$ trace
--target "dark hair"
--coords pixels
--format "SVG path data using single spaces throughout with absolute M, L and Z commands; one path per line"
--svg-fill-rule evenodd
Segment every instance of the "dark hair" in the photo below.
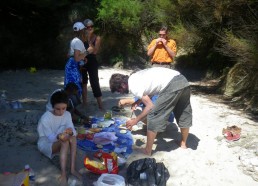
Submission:
M 68 105 L 68 97 L 66 93 L 64 92 L 66 91 L 58 91 L 56 92 L 52 95 L 50 100 L 51 102 L 52 107 L 53 107 L 57 104 L 62 103 L 64 103 Z
M 167 34 L 168 30 L 167 26 L 165 26 L 163 25 L 160 29 L 159 31 L 165 31 Z
M 83 41 L 83 39 L 85 35 L 85 29 L 81 29 L 83 30 L 75 31 L 74 32 L 74 36 L 79 38 L 79 39 Z
M 129 76 L 127 75 L 125 75 L 117 73 L 115 74 L 113 74 L 110 79 L 109 83 L 111 92 L 113 93 L 117 91 L 119 90 L 117 89 L 120 89 L 122 83 L 128 83 L 128 80 Z
M 68 83 L 65 87 L 64 90 L 70 92 L 78 91 L 79 89 L 77 85 L 73 82 Z

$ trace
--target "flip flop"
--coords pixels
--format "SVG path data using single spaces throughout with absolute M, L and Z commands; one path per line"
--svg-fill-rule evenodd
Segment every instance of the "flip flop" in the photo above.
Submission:
M 222 133 L 223 135 L 227 133 L 228 132 L 230 132 L 234 134 L 241 134 L 241 128 L 234 125 L 226 128 L 223 128 Z
M 240 139 L 240 134 L 233 134 L 233 133 L 228 131 L 228 132 L 223 135 L 226 137 L 227 141 L 236 141 Z
M 115 112 L 119 112 L 125 109 L 122 107 L 114 106 L 110 109 L 113 109 L 111 110 Z

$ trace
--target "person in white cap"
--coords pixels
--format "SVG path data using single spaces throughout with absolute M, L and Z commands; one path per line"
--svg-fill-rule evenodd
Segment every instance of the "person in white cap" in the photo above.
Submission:
M 70 48 L 68 52 L 69 57 L 65 67 L 65 73 L 64 86 L 71 82 L 75 83 L 78 86 L 79 90 L 79 94 L 81 97 L 82 93 L 82 83 L 80 69 L 80 65 L 84 65 L 86 55 L 93 51 L 89 47 L 87 51 L 85 48 L 83 42 L 86 40 L 85 35 L 86 32 L 84 24 L 81 22 L 77 22 L 73 25 L 73 29 L 75 36 L 70 43 Z
M 90 82 L 90 84 L 92 88 L 93 94 L 97 101 L 99 109 L 103 110 L 102 97 L 102 93 L 100 88 L 98 72 L 98 62 L 96 56 L 99 51 L 101 42 L 101 38 L 94 33 L 93 23 L 94 22 L 89 19 L 87 19 L 83 22 L 86 28 L 87 32 L 87 37 L 85 42 L 84 43 L 85 48 L 88 50 L 92 47 L 93 48 L 93 52 L 87 56 L 87 62 L 83 67 L 81 73 L 82 73 L 83 89 L 83 94 L 82 99 L 83 97 L 83 103 L 86 104 L 87 102 L 87 89 L 88 79 Z

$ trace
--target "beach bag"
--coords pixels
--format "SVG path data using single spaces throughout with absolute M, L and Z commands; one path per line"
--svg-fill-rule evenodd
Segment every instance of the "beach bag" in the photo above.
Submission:
M 126 181 L 127 179 L 128 186 L 166 186 L 166 183 L 170 176 L 168 171 L 167 169 L 162 162 L 160 163 L 156 163 L 156 160 L 153 158 L 143 158 L 145 159 L 141 159 L 133 161 L 128 167 Z

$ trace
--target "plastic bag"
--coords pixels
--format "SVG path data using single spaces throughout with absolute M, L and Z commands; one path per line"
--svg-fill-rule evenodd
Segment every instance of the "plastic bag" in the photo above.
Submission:
M 93 186 L 125 186 L 125 181 L 123 177 L 119 175 L 111 174 L 102 174 L 97 181 L 97 182 L 92 183 L 95 185 Z
M 128 167 L 127 172 L 127 182 L 129 186 L 166 186 L 167 181 L 170 176 L 168 171 L 166 167 L 165 167 L 163 163 L 156 163 L 156 160 L 153 158 L 143 158 L 145 159 L 141 159 L 133 161 Z
M 93 142 L 97 144 L 104 145 L 112 143 L 117 140 L 117 138 L 115 134 L 111 132 L 100 132 L 98 133 L 97 133 L 94 135 Z

